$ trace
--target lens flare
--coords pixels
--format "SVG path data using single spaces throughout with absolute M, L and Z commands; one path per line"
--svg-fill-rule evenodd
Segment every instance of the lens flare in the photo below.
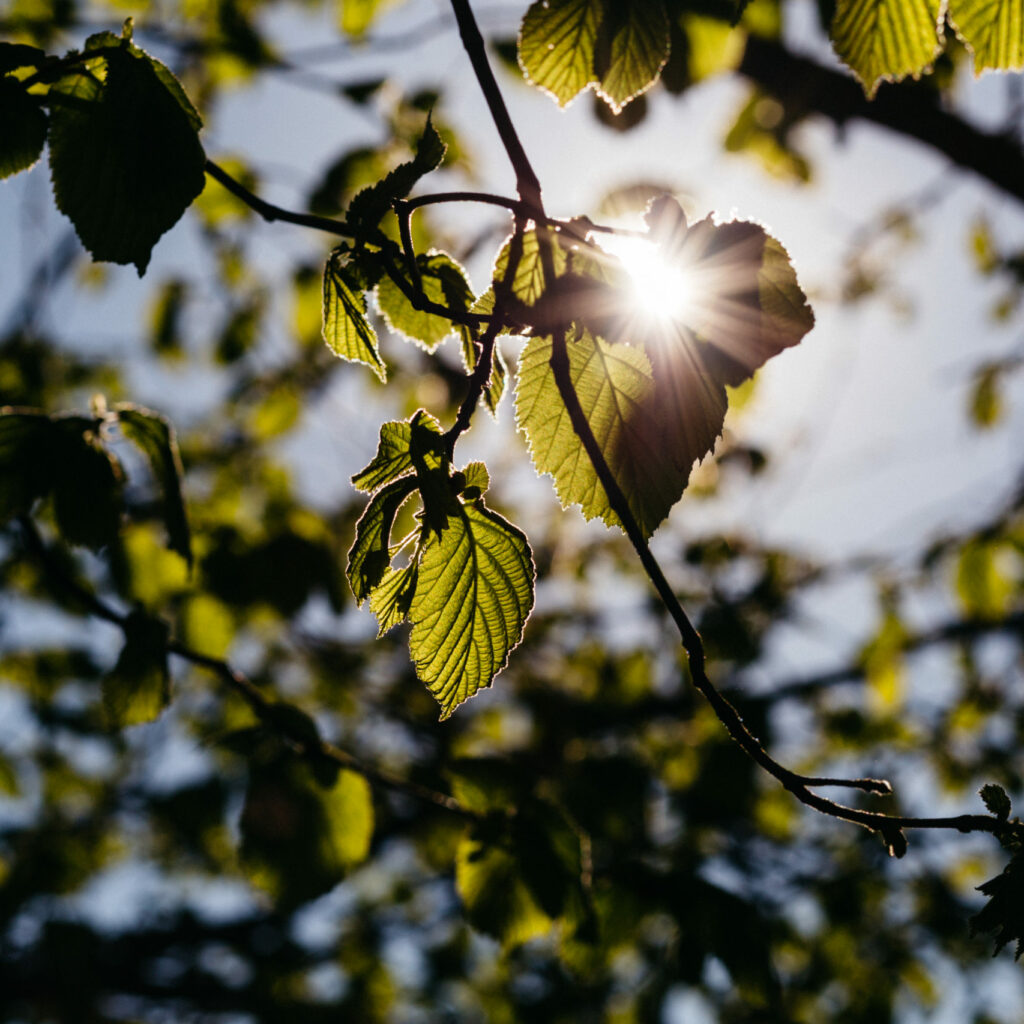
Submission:
M 685 322 L 694 300 L 693 280 L 686 267 L 666 260 L 663 252 L 654 244 L 646 239 L 624 236 L 613 236 L 601 241 L 602 246 L 618 258 L 629 276 L 636 317 L 652 326 L 664 326 L 668 324 Z

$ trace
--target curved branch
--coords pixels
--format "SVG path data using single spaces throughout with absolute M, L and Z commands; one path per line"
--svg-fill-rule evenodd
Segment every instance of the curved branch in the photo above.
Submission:
M 297 755 L 312 760 L 326 760 L 362 775 L 370 782 L 398 792 L 471 821 L 479 820 L 479 815 L 464 807 L 454 798 L 407 779 L 393 775 L 363 761 L 352 754 L 318 737 L 315 742 L 297 738 L 278 727 L 275 712 L 278 705 L 245 675 L 233 668 L 226 660 L 205 655 L 176 640 L 168 640 L 164 646 L 166 652 L 212 673 L 246 701 L 260 721 L 276 731 L 279 738 Z M 126 634 L 129 627 L 129 616 L 116 610 L 68 572 L 48 548 L 31 518 L 26 515 L 18 519 L 26 547 L 41 567 L 51 585 L 76 601 L 90 614 L 117 626 Z
M 884 86 L 870 102 L 859 85 L 849 76 L 792 53 L 782 44 L 751 34 L 737 71 L 791 108 L 824 115 L 840 126 L 857 119 L 869 121 L 918 141 L 943 154 L 956 165 L 983 178 L 1018 201 L 1024 202 L 1024 148 L 1010 135 L 984 132 L 940 107 L 937 95 L 927 86 L 902 85 L 897 88 Z

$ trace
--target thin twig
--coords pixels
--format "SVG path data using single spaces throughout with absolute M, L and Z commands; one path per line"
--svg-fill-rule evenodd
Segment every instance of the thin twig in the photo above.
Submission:
M 371 765 L 333 744 L 318 738 L 315 743 L 303 740 L 277 729 L 278 735 L 294 753 L 306 758 L 326 760 L 364 776 L 368 781 L 409 796 L 423 803 L 440 808 L 471 821 L 478 821 L 479 815 L 464 807 L 454 798 L 407 779 L 397 776 Z M 26 547 L 42 568 L 49 582 L 77 602 L 90 614 L 117 626 L 127 634 L 130 615 L 118 612 L 68 572 L 48 548 L 31 518 L 25 515 L 18 518 Z M 226 660 L 203 654 L 177 640 L 169 639 L 163 647 L 166 652 L 212 673 L 246 701 L 261 722 L 273 728 L 276 702 L 246 676 L 232 667 Z

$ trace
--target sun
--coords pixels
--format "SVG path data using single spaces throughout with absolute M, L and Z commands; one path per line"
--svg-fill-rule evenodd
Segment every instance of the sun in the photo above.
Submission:
M 685 321 L 695 299 L 692 275 L 684 265 L 667 261 L 662 249 L 652 242 L 642 238 L 622 235 L 615 235 L 602 240 L 601 246 L 618 258 L 630 278 L 632 314 L 653 326 L 664 326 Z

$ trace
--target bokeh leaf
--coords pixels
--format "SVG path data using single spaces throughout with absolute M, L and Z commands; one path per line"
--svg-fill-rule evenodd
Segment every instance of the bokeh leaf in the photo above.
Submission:
M 147 459 L 162 496 L 162 512 L 168 538 L 168 547 L 179 554 L 191 569 L 192 561 L 191 538 L 181 486 L 183 470 L 174 429 L 165 416 L 142 407 L 122 402 L 114 408 L 125 436 L 140 448 Z
M 284 755 L 266 760 L 254 757 L 240 822 L 241 838 L 240 861 L 251 881 L 277 895 L 281 905 L 289 908 L 328 891 L 367 856 L 374 827 L 374 815 L 370 787 L 364 778 L 351 771 L 341 769 L 327 785 L 304 764 Z
M 167 662 L 167 645 L 169 630 L 165 622 L 139 611 L 133 611 L 125 623 L 125 642 L 115 667 L 103 678 L 102 689 L 104 710 L 111 725 L 116 729 L 153 721 L 170 701 L 170 683 Z

